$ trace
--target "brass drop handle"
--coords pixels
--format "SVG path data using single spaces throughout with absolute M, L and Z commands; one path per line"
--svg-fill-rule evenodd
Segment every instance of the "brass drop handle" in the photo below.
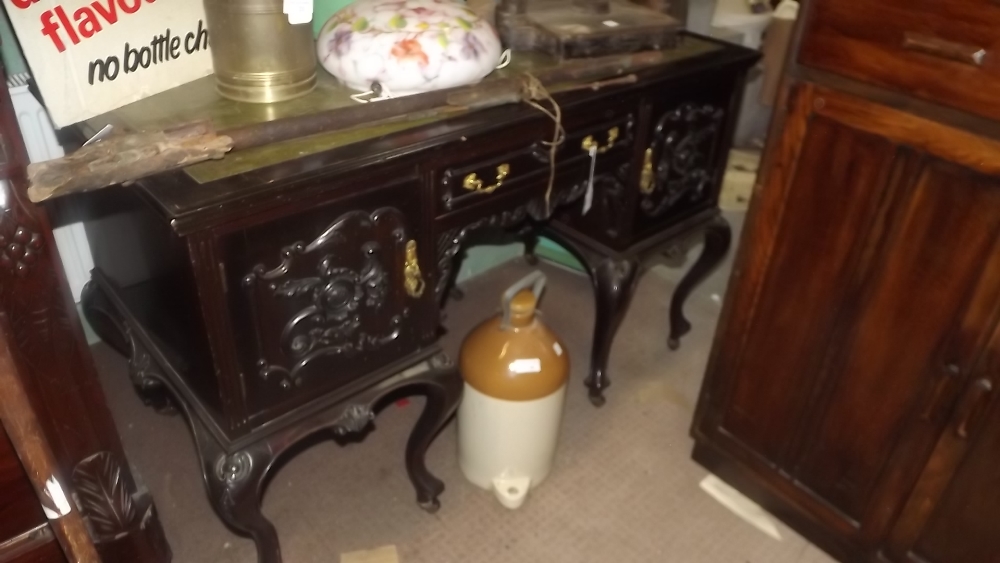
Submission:
M 652 193 L 654 185 L 653 176 L 653 165 L 652 160 L 653 152 L 653 148 L 647 148 L 644 154 L 644 158 L 639 183 L 640 193 L 647 195 Z
M 463 188 L 472 191 L 486 193 L 491 193 L 500 187 L 510 172 L 510 165 L 506 163 L 499 165 L 496 169 L 496 178 L 494 184 L 484 186 L 482 180 L 478 178 L 477 173 L 471 173 L 466 176 L 463 181 Z
M 426 285 L 422 276 L 419 265 L 417 254 L 417 245 L 415 240 L 409 240 L 406 245 L 405 250 L 404 275 L 404 286 L 408 295 L 414 298 L 419 298 L 423 293 Z
M 611 149 L 618 138 L 620 131 L 618 127 L 613 127 L 607 131 L 607 143 L 602 147 L 598 141 L 596 141 L 592 135 L 587 135 L 583 140 L 581 144 L 582 151 L 589 153 L 592 149 L 596 149 L 597 153 L 602 154 Z
M 905 32 L 902 47 L 905 49 L 919 52 L 929 55 L 977 66 L 982 66 L 987 55 L 986 49 L 978 46 L 944 40 L 932 36 L 911 32 Z
M 972 383 L 960 407 L 958 421 L 955 431 L 958 437 L 964 439 L 968 437 L 970 424 L 985 404 L 985 399 L 988 398 L 992 390 L 992 382 L 986 378 L 979 378 Z

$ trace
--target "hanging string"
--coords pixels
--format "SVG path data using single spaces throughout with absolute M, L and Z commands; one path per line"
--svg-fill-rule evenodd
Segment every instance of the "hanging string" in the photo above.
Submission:
M 545 195 L 545 214 L 547 218 L 551 213 L 550 205 L 551 195 L 553 190 L 556 170 L 556 152 L 565 139 L 565 132 L 561 120 L 561 108 L 541 82 L 534 75 L 525 72 L 522 87 L 522 97 L 525 102 L 548 116 L 554 123 L 554 132 L 552 141 L 542 143 L 549 147 L 549 165 L 550 165 L 548 186 Z M 539 102 L 548 102 L 552 109 L 547 108 Z
M 512 51 L 508 48 L 503 51 L 500 56 L 496 67 L 494 67 L 498 70 L 507 67 L 511 63 L 512 59 Z
M 366 103 L 390 99 L 394 97 L 387 87 L 382 85 L 378 82 L 373 82 L 371 87 L 372 89 L 368 91 L 350 95 L 350 98 L 357 103 Z

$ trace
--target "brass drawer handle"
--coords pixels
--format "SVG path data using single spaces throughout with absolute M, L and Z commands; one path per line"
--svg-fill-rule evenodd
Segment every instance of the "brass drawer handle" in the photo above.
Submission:
M 422 276 L 419 265 L 417 254 L 417 245 L 415 240 L 409 240 L 406 245 L 405 250 L 404 277 L 404 284 L 407 294 L 414 298 L 419 298 L 423 293 L 426 285 Z
M 931 36 L 910 32 L 905 32 L 902 48 L 923 53 L 976 66 L 982 66 L 987 55 L 986 48 L 944 40 Z
M 607 131 L 607 142 L 603 147 L 596 141 L 592 135 L 586 136 L 581 143 L 581 147 L 584 152 L 590 152 L 591 150 L 596 148 L 597 152 L 601 154 L 605 153 L 612 148 L 618 138 L 620 131 L 618 127 L 613 127 Z
M 472 191 L 486 193 L 491 193 L 500 187 L 510 172 L 510 165 L 506 163 L 499 165 L 496 169 L 496 176 L 495 183 L 490 185 L 484 186 L 482 180 L 478 178 L 476 173 L 471 173 L 466 176 L 463 181 L 463 188 Z
M 647 148 L 644 155 L 644 159 L 639 182 L 640 192 L 643 194 L 648 195 L 652 193 L 654 185 L 653 178 L 653 166 L 652 162 L 653 148 Z

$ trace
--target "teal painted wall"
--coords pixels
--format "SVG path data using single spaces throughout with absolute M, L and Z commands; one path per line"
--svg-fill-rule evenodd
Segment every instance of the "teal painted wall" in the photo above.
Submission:
M 479 275 L 507 261 L 523 255 L 524 251 L 524 245 L 520 243 L 495 245 L 481 244 L 469 248 L 456 279 L 458 283 Z M 553 241 L 542 237 L 536 247 L 536 255 L 547 260 L 578 271 L 584 271 L 584 268 L 575 257 L 564 248 Z
M 23 55 L 4 8 L 0 13 L 0 42 L 0 58 L 1 56 L 8 75 L 26 72 L 28 71 Z
M 320 30 L 323 25 L 331 16 L 342 8 L 352 3 L 354 0 L 314 0 L 314 7 L 313 22 L 314 35 L 318 36 Z

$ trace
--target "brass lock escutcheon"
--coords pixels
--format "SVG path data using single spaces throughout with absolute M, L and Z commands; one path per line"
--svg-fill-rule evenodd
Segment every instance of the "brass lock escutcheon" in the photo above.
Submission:
M 640 192 L 647 195 L 652 193 L 654 188 L 653 167 L 652 159 L 653 151 L 652 147 L 645 149 L 643 165 L 641 171 L 639 183 Z
M 500 187 L 510 172 L 510 165 L 506 163 L 499 165 L 496 169 L 496 178 L 494 184 L 484 186 L 482 180 L 478 178 L 477 173 L 471 173 L 466 176 L 463 181 L 463 188 L 472 191 L 486 193 L 491 193 Z
M 581 147 L 584 152 L 590 152 L 592 148 L 596 148 L 597 153 L 602 154 L 611 149 L 618 138 L 620 131 L 618 127 L 613 127 L 607 131 L 607 142 L 603 147 L 596 141 L 592 135 L 586 136 L 581 143 Z
M 417 253 L 417 245 L 415 240 L 409 240 L 406 245 L 405 250 L 404 277 L 404 284 L 407 294 L 414 298 L 418 298 L 423 294 L 425 287 L 425 283 L 420 270 Z

